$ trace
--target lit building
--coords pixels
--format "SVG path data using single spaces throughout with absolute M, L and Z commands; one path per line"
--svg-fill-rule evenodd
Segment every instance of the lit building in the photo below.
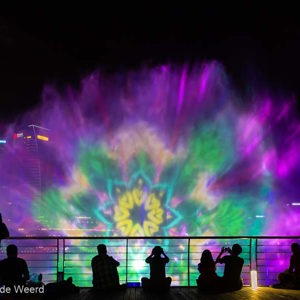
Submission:
M 47 171 L 49 164 L 48 162 L 51 155 L 51 150 L 50 143 L 51 145 L 50 130 L 46 128 L 32 124 L 26 128 L 15 133 L 13 137 L 14 139 L 14 147 L 19 157 L 17 164 L 15 165 L 21 177 L 30 185 L 33 192 L 33 198 L 40 198 L 43 192 L 50 183 L 51 177 Z M 39 221 L 44 218 L 42 210 L 39 214 L 38 222 Z

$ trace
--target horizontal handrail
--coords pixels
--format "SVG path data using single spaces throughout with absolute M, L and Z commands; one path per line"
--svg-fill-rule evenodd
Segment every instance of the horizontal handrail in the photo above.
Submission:
M 63 239 L 149 239 L 204 239 L 300 239 L 300 236 L 260 236 L 254 235 L 256 236 L 167 236 L 151 236 L 153 237 L 145 236 L 119 236 L 121 237 L 113 236 L 12 236 L 5 239 Z

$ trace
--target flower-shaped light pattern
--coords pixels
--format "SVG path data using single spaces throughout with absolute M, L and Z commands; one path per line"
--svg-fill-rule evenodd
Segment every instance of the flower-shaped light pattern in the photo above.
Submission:
M 32 180 L 34 176 L 23 166 L 24 158 L 28 157 L 27 150 L 21 142 L 18 149 L 1 153 L 1 169 L 2 197 L 5 201 L 1 208 L 3 214 L 10 222 L 11 231 L 15 234 L 39 235 L 41 229 L 46 234 L 120 236 L 129 236 L 216 235 L 295 235 L 299 230 L 299 213 L 293 203 L 298 203 L 300 170 L 300 124 L 293 114 L 293 102 L 285 99 L 274 99 L 270 96 L 258 97 L 254 92 L 247 106 L 232 89 L 220 64 L 214 62 L 201 66 L 185 66 L 181 68 L 166 66 L 106 78 L 93 74 L 82 81 L 82 87 L 78 93 L 70 89 L 64 94 L 68 101 L 61 101 L 63 95 L 49 87 L 45 89 L 45 102 L 33 113 L 23 117 L 27 125 L 34 119 L 40 125 L 52 129 L 47 149 L 48 159 L 40 159 L 41 173 L 43 177 L 42 191 Z M 139 249 L 145 252 L 152 243 L 145 241 Z M 168 250 L 168 241 L 163 246 Z M 21 208 L 23 217 L 19 213 Z

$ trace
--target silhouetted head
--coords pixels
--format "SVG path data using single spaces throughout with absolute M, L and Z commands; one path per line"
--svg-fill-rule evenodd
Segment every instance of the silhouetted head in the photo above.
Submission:
M 292 243 L 291 248 L 293 254 L 298 253 L 300 252 L 300 245 L 297 243 Z
M 0 212 L 0 223 L 2 223 L 2 214 Z
M 238 256 L 242 251 L 242 247 L 238 244 L 234 244 L 232 247 L 231 253 Z
M 103 255 L 107 254 L 107 250 L 106 245 L 102 244 L 100 244 L 97 246 L 98 252 L 98 254 Z
M 162 248 L 159 246 L 155 246 L 152 251 L 153 255 L 156 256 L 160 256 L 162 252 Z
M 203 251 L 201 257 L 201 263 L 213 262 L 214 261 L 211 253 L 210 250 L 207 249 Z
M 18 253 L 18 249 L 16 245 L 12 244 L 8 245 L 6 250 L 7 254 L 7 257 L 17 257 Z

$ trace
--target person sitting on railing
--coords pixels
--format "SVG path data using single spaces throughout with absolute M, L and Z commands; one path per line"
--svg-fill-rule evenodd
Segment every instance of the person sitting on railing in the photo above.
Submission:
M 279 284 L 272 285 L 274 286 L 272 287 L 279 288 L 285 288 L 300 289 L 300 245 L 297 243 L 292 243 L 291 248 L 292 254 L 290 258 L 290 262 L 289 269 L 284 272 L 280 273 L 279 272 L 278 278 Z
M 155 246 L 152 250 L 151 254 L 145 259 L 146 263 L 150 264 L 150 279 L 149 279 L 145 277 L 141 278 L 142 286 L 145 290 L 168 290 L 170 286 L 172 281 L 171 277 L 166 277 L 165 272 L 165 266 L 169 261 L 169 257 L 165 254 L 163 249 L 159 246 Z
M 120 285 L 119 280 L 119 276 L 117 267 L 121 264 L 112 257 L 107 255 L 107 250 L 104 244 L 97 245 L 98 255 L 93 258 L 91 262 L 92 269 L 93 275 L 93 284 L 94 290 L 106 290 L 120 288 L 124 288 L 126 285 Z
M 239 256 L 242 251 L 242 247 L 238 244 L 234 244 L 232 249 L 222 247 L 222 249 L 216 260 L 217 263 L 225 264 L 223 278 L 221 276 L 220 291 L 233 291 L 238 290 L 242 288 L 243 284 L 241 277 L 241 273 L 244 262 L 244 259 L 239 257 Z M 221 257 L 225 252 L 226 252 L 231 254 Z
M 18 249 L 15 244 L 8 245 L 6 250 L 7 252 L 7 258 L 0 261 L 0 276 L 1 284 L 7 287 L 11 287 L 13 291 L 18 286 L 24 286 L 29 278 L 29 272 L 27 264 L 24 259 L 18 257 Z
M 216 264 L 212 256 L 212 254 L 210 250 L 207 249 L 202 252 L 200 262 L 198 265 L 198 270 L 200 274 L 197 280 L 196 280 L 199 290 L 211 292 L 212 291 L 216 291 L 216 287 L 219 286 L 220 282 L 220 278 L 216 273 Z

